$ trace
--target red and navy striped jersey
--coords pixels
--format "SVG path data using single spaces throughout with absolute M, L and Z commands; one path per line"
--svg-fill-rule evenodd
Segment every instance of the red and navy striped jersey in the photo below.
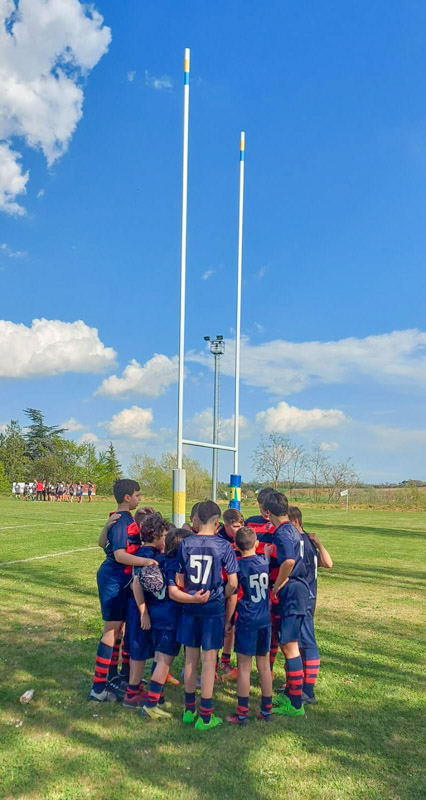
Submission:
M 269 564 L 262 555 L 252 555 L 239 559 L 239 591 L 237 607 L 237 624 L 239 628 L 254 630 L 270 625 L 269 594 Z
M 251 516 L 245 521 L 245 525 L 252 528 L 256 533 L 259 541 L 263 541 L 266 543 L 272 543 L 273 539 L 273 535 L 275 531 L 274 525 L 262 516 L 258 515 L 259 516 Z
M 183 613 L 201 616 L 217 616 L 223 614 L 225 606 L 224 593 L 224 583 L 222 575 L 222 569 L 229 575 L 239 572 L 236 556 L 229 543 L 219 536 L 215 535 L 211 536 L 199 534 L 195 534 L 185 538 L 180 545 L 177 558 L 177 572 L 184 574 L 184 591 L 194 594 L 201 589 L 210 591 L 210 599 L 204 604 L 183 604 Z

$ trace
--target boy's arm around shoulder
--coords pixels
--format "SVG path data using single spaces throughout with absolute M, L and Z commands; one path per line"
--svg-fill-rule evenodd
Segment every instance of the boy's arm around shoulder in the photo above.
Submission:
M 120 513 L 115 512 L 110 515 L 101 532 L 98 539 L 98 544 L 103 550 L 107 544 L 108 532 L 109 530 L 120 517 Z
M 307 533 L 310 540 L 318 550 L 318 566 L 325 568 L 333 568 L 333 562 L 331 557 L 327 550 L 322 543 L 316 533 Z

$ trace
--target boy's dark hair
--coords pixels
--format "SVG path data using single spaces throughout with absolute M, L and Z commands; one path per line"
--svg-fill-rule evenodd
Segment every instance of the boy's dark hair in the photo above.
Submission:
M 212 518 L 216 517 L 220 518 L 221 512 L 220 508 L 215 502 L 211 501 L 207 501 L 199 503 L 197 511 L 197 515 L 201 523 L 204 524 L 208 523 Z
M 134 520 L 139 527 L 141 527 L 145 518 L 150 514 L 156 513 L 153 507 L 147 506 L 142 506 L 144 507 L 139 507 L 136 511 L 134 515 Z
M 227 524 L 231 524 L 235 522 L 240 522 L 242 526 L 244 523 L 244 517 L 238 509 L 233 508 L 229 508 L 224 511 L 223 517 L 223 521 Z
M 183 539 L 194 534 L 192 532 L 186 529 L 178 528 L 174 528 L 168 532 L 165 539 L 165 552 L 168 557 L 174 557 L 177 553 L 180 544 Z
M 263 506 L 264 508 L 264 501 L 268 494 L 274 491 L 275 490 L 271 487 L 265 487 L 260 490 L 257 495 L 257 500 L 258 504 Z
M 200 502 L 198 502 L 193 505 L 193 506 L 190 513 L 190 517 L 191 521 L 192 521 L 195 515 L 198 511 L 198 507 L 200 506 Z
M 162 536 L 163 533 L 168 531 L 168 521 L 163 518 L 161 514 L 157 512 L 157 513 L 147 515 L 143 520 L 142 537 L 144 543 L 150 543 Z
M 299 507 L 295 506 L 290 506 L 288 510 L 288 515 L 291 522 L 296 521 L 297 521 L 300 526 L 302 527 L 302 513 Z
M 124 497 L 126 494 L 131 495 L 136 491 L 140 491 L 140 485 L 135 481 L 131 479 L 120 479 L 114 482 L 113 493 L 115 498 L 118 504 L 120 504 L 124 501 Z
M 274 515 L 278 517 L 282 516 L 286 516 L 288 513 L 288 501 L 286 496 L 282 493 L 275 491 L 271 491 L 264 499 L 262 504 L 266 511 L 270 511 Z
M 238 548 L 243 552 L 253 548 L 257 539 L 255 531 L 251 528 L 247 526 L 244 526 L 238 530 L 236 536 L 236 543 Z

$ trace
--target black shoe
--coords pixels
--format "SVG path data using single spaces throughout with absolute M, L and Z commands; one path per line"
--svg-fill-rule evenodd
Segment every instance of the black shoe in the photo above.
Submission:
M 108 688 L 104 689 L 101 693 L 96 693 L 92 688 L 89 694 L 87 699 L 90 701 L 101 702 L 117 702 L 117 697 L 114 692 L 110 691 Z
M 107 685 L 108 690 L 113 693 L 119 701 L 123 700 L 127 690 L 127 682 L 123 681 L 118 675 L 109 681 Z
M 304 692 L 302 692 L 302 703 L 305 704 L 316 704 L 316 700 L 315 695 L 311 696 L 308 695 Z

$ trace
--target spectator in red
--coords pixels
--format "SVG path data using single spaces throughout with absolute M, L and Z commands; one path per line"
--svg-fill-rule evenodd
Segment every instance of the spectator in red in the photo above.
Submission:
M 43 494 L 44 486 L 43 482 L 39 480 L 36 484 L 37 500 L 38 501 L 42 501 L 43 499 Z

